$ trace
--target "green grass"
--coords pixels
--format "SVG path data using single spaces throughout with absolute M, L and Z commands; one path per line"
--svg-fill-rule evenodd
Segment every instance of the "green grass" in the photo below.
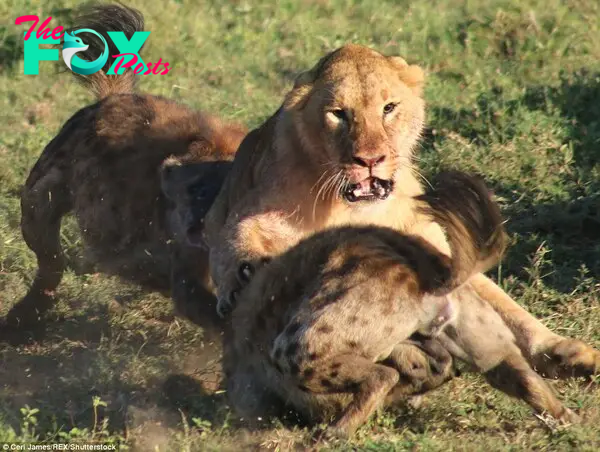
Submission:
M 427 68 L 428 127 L 420 151 L 423 172 L 431 173 L 448 166 L 483 172 L 501 198 L 514 244 L 496 275 L 502 286 L 554 330 L 600 345 L 600 7 L 596 0 L 531 0 L 515 1 L 453 0 L 438 1 L 364 0 L 243 1 L 137 0 L 131 3 L 143 11 L 151 34 L 145 52 L 146 61 L 167 60 L 173 68 L 167 76 L 142 76 L 141 89 L 255 126 L 277 108 L 296 73 L 313 65 L 324 53 L 350 40 L 403 56 Z M 120 442 L 137 450 L 219 450 L 332 448 L 336 450 L 597 450 L 600 446 L 600 392 L 572 380 L 554 384 L 564 400 L 584 415 L 583 425 L 563 429 L 537 419 L 524 404 L 492 390 L 479 376 L 465 375 L 428 396 L 423 407 L 384 412 L 365 426 L 351 443 L 315 443 L 315 432 L 279 427 L 250 433 L 229 413 L 223 394 L 215 394 L 215 376 L 199 330 L 172 315 L 170 300 L 107 276 L 71 270 L 58 290 L 59 304 L 51 314 L 46 337 L 16 345 L 0 344 L 0 440 L 62 440 L 93 439 Z M 19 189 L 41 151 L 65 120 L 93 99 L 65 74 L 57 74 L 55 65 L 42 62 L 40 76 L 23 76 L 22 27 L 13 26 L 15 18 L 24 14 L 53 15 L 53 24 L 68 24 L 74 0 L 3 0 L 0 4 L 0 182 L 0 316 L 24 295 L 35 271 L 35 260 L 19 233 Z M 78 255 L 83 250 L 72 218 L 62 230 L 68 255 Z

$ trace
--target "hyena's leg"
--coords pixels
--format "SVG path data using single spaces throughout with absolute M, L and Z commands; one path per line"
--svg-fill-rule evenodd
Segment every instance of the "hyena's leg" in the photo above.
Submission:
M 60 242 L 60 229 L 62 217 L 71 210 L 72 206 L 71 196 L 67 184 L 65 172 L 58 164 L 54 165 L 42 157 L 33 169 L 23 189 L 21 200 L 22 215 L 21 220 L 21 226 L 23 237 L 29 248 L 36 254 L 38 269 L 32 285 L 26 296 L 11 309 L 7 317 L 8 323 L 13 326 L 24 325 L 37 321 L 44 312 L 51 308 L 54 302 L 52 293 L 61 281 L 65 264 Z
M 272 417 L 280 417 L 286 412 L 284 401 L 280 398 L 266 385 L 261 382 L 257 379 L 257 372 L 251 365 L 244 363 L 238 364 L 236 370 L 227 376 L 226 383 L 227 397 L 235 412 L 248 426 L 260 426 L 265 422 L 269 422 Z
M 516 346 L 514 351 L 504 358 L 502 362 L 484 374 L 489 383 L 494 387 L 513 397 L 520 398 L 527 402 L 538 414 L 546 413 L 561 421 L 570 423 L 578 421 L 578 416 L 560 402 L 554 393 L 541 376 L 534 372 Z
M 361 426 L 378 407 L 382 406 L 389 391 L 398 383 L 399 375 L 397 371 L 391 367 L 375 363 L 358 355 L 344 354 L 322 362 L 313 361 L 309 372 L 300 372 L 294 377 L 290 374 L 285 378 L 296 378 L 305 391 L 320 395 L 347 393 L 352 395 L 352 400 L 344 410 L 339 420 L 333 425 L 332 432 L 337 435 L 344 437 L 350 436 L 357 428 Z
M 456 356 L 471 364 L 478 370 L 483 373 L 491 384 L 509 395 L 523 399 L 538 413 L 547 413 L 559 420 L 567 422 L 577 421 L 578 417 L 558 400 L 553 390 L 531 367 L 516 344 L 514 336 L 497 312 L 488 303 L 471 293 L 460 297 L 457 316 L 438 338 L 442 344 Z
M 174 244 L 171 255 L 171 293 L 176 313 L 184 317 L 203 328 L 205 340 L 220 340 L 223 329 L 223 320 L 217 315 L 216 305 L 217 301 L 212 289 L 208 265 L 208 252 L 200 249 L 186 248 Z
M 563 337 L 551 331 L 523 308 L 519 305 L 498 286 L 484 275 L 480 274 L 473 277 L 458 293 L 467 294 L 474 290 L 479 297 L 487 302 L 502 318 L 514 335 L 520 349 L 534 369 L 542 375 L 549 378 L 565 378 L 573 376 L 589 376 L 600 373 L 600 352 L 592 347 L 579 340 Z
M 382 364 L 392 367 L 399 372 L 399 382 L 386 397 L 386 405 L 394 404 L 400 400 L 405 400 L 409 396 L 418 395 L 438 387 L 453 378 L 455 374 L 452 355 L 443 346 L 438 340 L 419 336 L 415 334 L 410 342 L 408 340 L 397 345 L 389 356 Z

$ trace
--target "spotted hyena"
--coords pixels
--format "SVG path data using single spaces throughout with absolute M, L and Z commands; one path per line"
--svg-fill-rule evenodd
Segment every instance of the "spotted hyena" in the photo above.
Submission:
M 471 276 L 496 264 L 504 248 L 505 238 L 499 210 L 480 180 L 461 173 L 444 173 L 438 177 L 437 188 L 415 198 L 420 210 L 445 228 L 451 249 L 451 258 L 418 236 L 380 227 L 358 226 L 329 229 L 311 236 L 259 269 L 239 296 L 240 300 L 232 313 L 225 353 L 225 366 L 231 403 L 245 419 L 256 419 L 290 406 L 310 421 L 332 422 L 336 432 L 345 436 L 360 426 L 377 407 L 398 397 L 417 393 L 437 387 L 452 376 L 452 358 L 463 360 L 482 372 L 492 385 L 527 402 L 538 412 L 546 412 L 562 421 L 572 421 L 578 418 L 557 399 L 551 389 L 529 364 L 517 345 L 513 333 L 491 306 L 480 299 L 465 297 L 459 300 L 456 289 L 466 284 Z

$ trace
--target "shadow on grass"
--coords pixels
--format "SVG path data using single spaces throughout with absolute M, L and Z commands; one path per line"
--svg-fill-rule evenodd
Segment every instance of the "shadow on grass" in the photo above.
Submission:
M 559 86 L 548 86 L 538 85 L 528 86 L 520 97 L 506 100 L 502 98 L 503 90 L 499 87 L 494 87 L 476 97 L 476 107 L 459 109 L 435 106 L 430 107 L 431 124 L 426 132 L 423 146 L 426 152 L 432 150 L 435 141 L 439 144 L 445 139 L 431 133 L 435 129 L 447 129 L 457 133 L 471 142 L 482 145 L 488 144 L 486 138 L 493 135 L 502 141 L 509 141 L 519 133 L 515 128 L 515 114 L 518 109 L 524 107 L 531 111 L 548 111 L 558 108 L 563 119 L 561 126 L 566 129 L 567 142 L 573 146 L 575 163 L 576 168 L 585 174 L 600 162 L 600 73 L 592 73 L 583 69 L 573 74 L 561 73 Z M 596 186 L 599 181 L 588 181 Z
M 532 86 L 526 90 L 522 101 L 531 110 L 552 108 L 559 108 L 567 133 L 567 142 L 573 148 L 574 167 L 579 183 L 571 192 L 569 201 L 531 205 L 526 209 L 509 207 L 507 212 L 510 218 L 509 229 L 521 238 L 534 237 L 540 243 L 545 242 L 548 248 L 552 250 L 552 257 L 557 271 L 553 277 L 555 288 L 563 292 L 570 292 L 574 287 L 576 278 L 583 264 L 589 271 L 588 276 L 600 279 L 600 192 L 600 181 L 594 173 L 600 163 L 600 79 L 600 73 L 593 74 L 583 70 L 571 75 L 561 74 L 561 81 L 559 87 Z M 516 187 L 503 187 L 511 190 Z
M 568 137 L 573 146 L 575 163 L 582 176 L 589 175 L 589 171 L 600 163 L 600 73 L 592 73 L 587 70 L 583 69 L 573 74 L 561 74 L 559 87 L 534 86 L 527 89 L 523 99 L 525 105 L 532 110 L 547 108 L 548 103 L 560 109 L 562 117 L 566 119 L 565 124 L 568 130 Z M 598 188 L 600 181 L 596 180 L 589 180 L 594 187 Z
M 194 418 L 205 420 L 217 427 L 227 421 L 227 409 L 224 395 L 213 394 L 218 385 L 220 368 L 218 364 L 219 345 L 204 345 L 193 349 L 189 358 L 198 364 L 187 374 L 181 373 L 165 351 L 163 342 L 169 339 L 151 332 L 144 334 L 128 334 L 127 329 L 116 328 L 109 323 L 110 313 L 102 306 L 65 321 L 40 324 L 38 329 L 12 335 L 3 330 L 0 341 L 11 342 L 16 346 L 0 346 L 0 413 L 5 421 L 18 432 L 20 428 L 19 409 L 26 405 L 40 409 L 38 432 L 49 432 L 57 428 L 68 431 L 74 427 L 91 429 L 95 424 L 100 427 L 103 417 L 109 418 L 109 430 L 123 432 L 151 423 L 157 423 L 168 429 L 180 429 L 183 417 L 191 424 Z M 152 367 L 150 371 L 132 375 L 138 370 L 131 363 L 139 358 L 141 366 L 149 359 Z M 99 407 L 95 414 L 92 399 L 96 395 L 108 404 L 108 408 Z
M 574 201 L 535 205 L 525 209 L 516 209 L 512 213 L 509 205 L 507 212 L 509 219 L 508 230 L 518 237 L 518 243 L 514 250 L 510 252 L 507 262 L 509 272 L 522 273 L 517 270 L 524 266 L 542 244 L 551 251 L 554 273 L 544 281 L 563 293 L 570 293 L 578 283 L 577 279 L 581 274 L 581 269 L 584 265 L 588 272 L 587 277 L 600 278 L 600 195 L 591 195 Z
M 447 130 L 457 133 L 469 142 L 482 147 L 490 146 L 487 141 L 492 135 L 496 141 L 505 142 L 519 136 L 517 111 L 524 108 L 534 111 L 560 112 L 561 126 L 565 131 L 565 143 L 573 150 L 573 160 L 569 186 L 569 200 L 546 203 L 537 203 L 526 197 L 515 202 L 525 190 L 518 184 L 508 184 L 502 180 L 494 180 L 493 173 L 486 178 L 496 194 L 509 201 L 504 211 L 508 221 L 507 230 L 519 239 L 509 252 L 504 265 L 507 274 L 527 278 L 522 269 L 528 265 L 535 251 L 543 244 L 552 252 L 551 257 L 555 272 L 544 282 L 564 293 L 570 293 L 576 285 L 582 264 L 589 270 L 587 276 L 600 278 L 600 180 L 600 101 L 600 74 L 582 70 L 572 75 L 562 74 L 559 86 L 531 86 L 526 88 L 521 96 L 515 99 L 503 100 L 501 89 L 493 88 L 478 97 L 475 108 L 463 108 L 458 110 L 446 107 L 431 107 L 432 122 L 424 137 L 424 154 L 430 153 L 447 139 L 446 135 L 435 134 L 434 130 Z

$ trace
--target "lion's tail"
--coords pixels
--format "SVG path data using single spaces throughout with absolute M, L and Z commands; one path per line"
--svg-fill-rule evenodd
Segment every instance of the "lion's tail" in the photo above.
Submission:
M 99 4 L 85 7 L 80 11 L 80 15 L 75 20 L 75 24 L 68 32 L 86 28 L 92 29 L 101 35 L 105 40 L 109 49 L 108 59 L 102 69 L 90 75 L 82 75 L 72 72 L 81 84 L 95 94 L 99 100 L 112 94 L 127 93 L 133 93 L 138 78 L 131 69 L 127 69 L 120 75 L 107 75 L 108 71 L 116 59 L 112 56 L 121 53 L 109 37 L 107 33 L 112 31 L 124 33 L 129 41 L 134 33 L 144 31 L 144 17 L 139 11 L 119 4 Z M 88 49 L 77 54 L 90 62 L 97 59 L 105 49 L 104 43 L 97 37 L 88 32 L 85 36 L 85 43 L 89 45 Z
M 498 263 L 506 247 L 507 238 L 503 226 L 503 220 L 498 206 L 481 178 L 456 171 L 449 171 L 439 174 L 434 183 L 435 187 L 419 197 L 421 211 L 429 215 L 445 229 L 451 250 L 451 256 L 447 273 L 440 275 L 437 284 L 433 284 L 431 292 L 440 294 L 447 293 L 467 281 L 475 273 L 484 272 Z

